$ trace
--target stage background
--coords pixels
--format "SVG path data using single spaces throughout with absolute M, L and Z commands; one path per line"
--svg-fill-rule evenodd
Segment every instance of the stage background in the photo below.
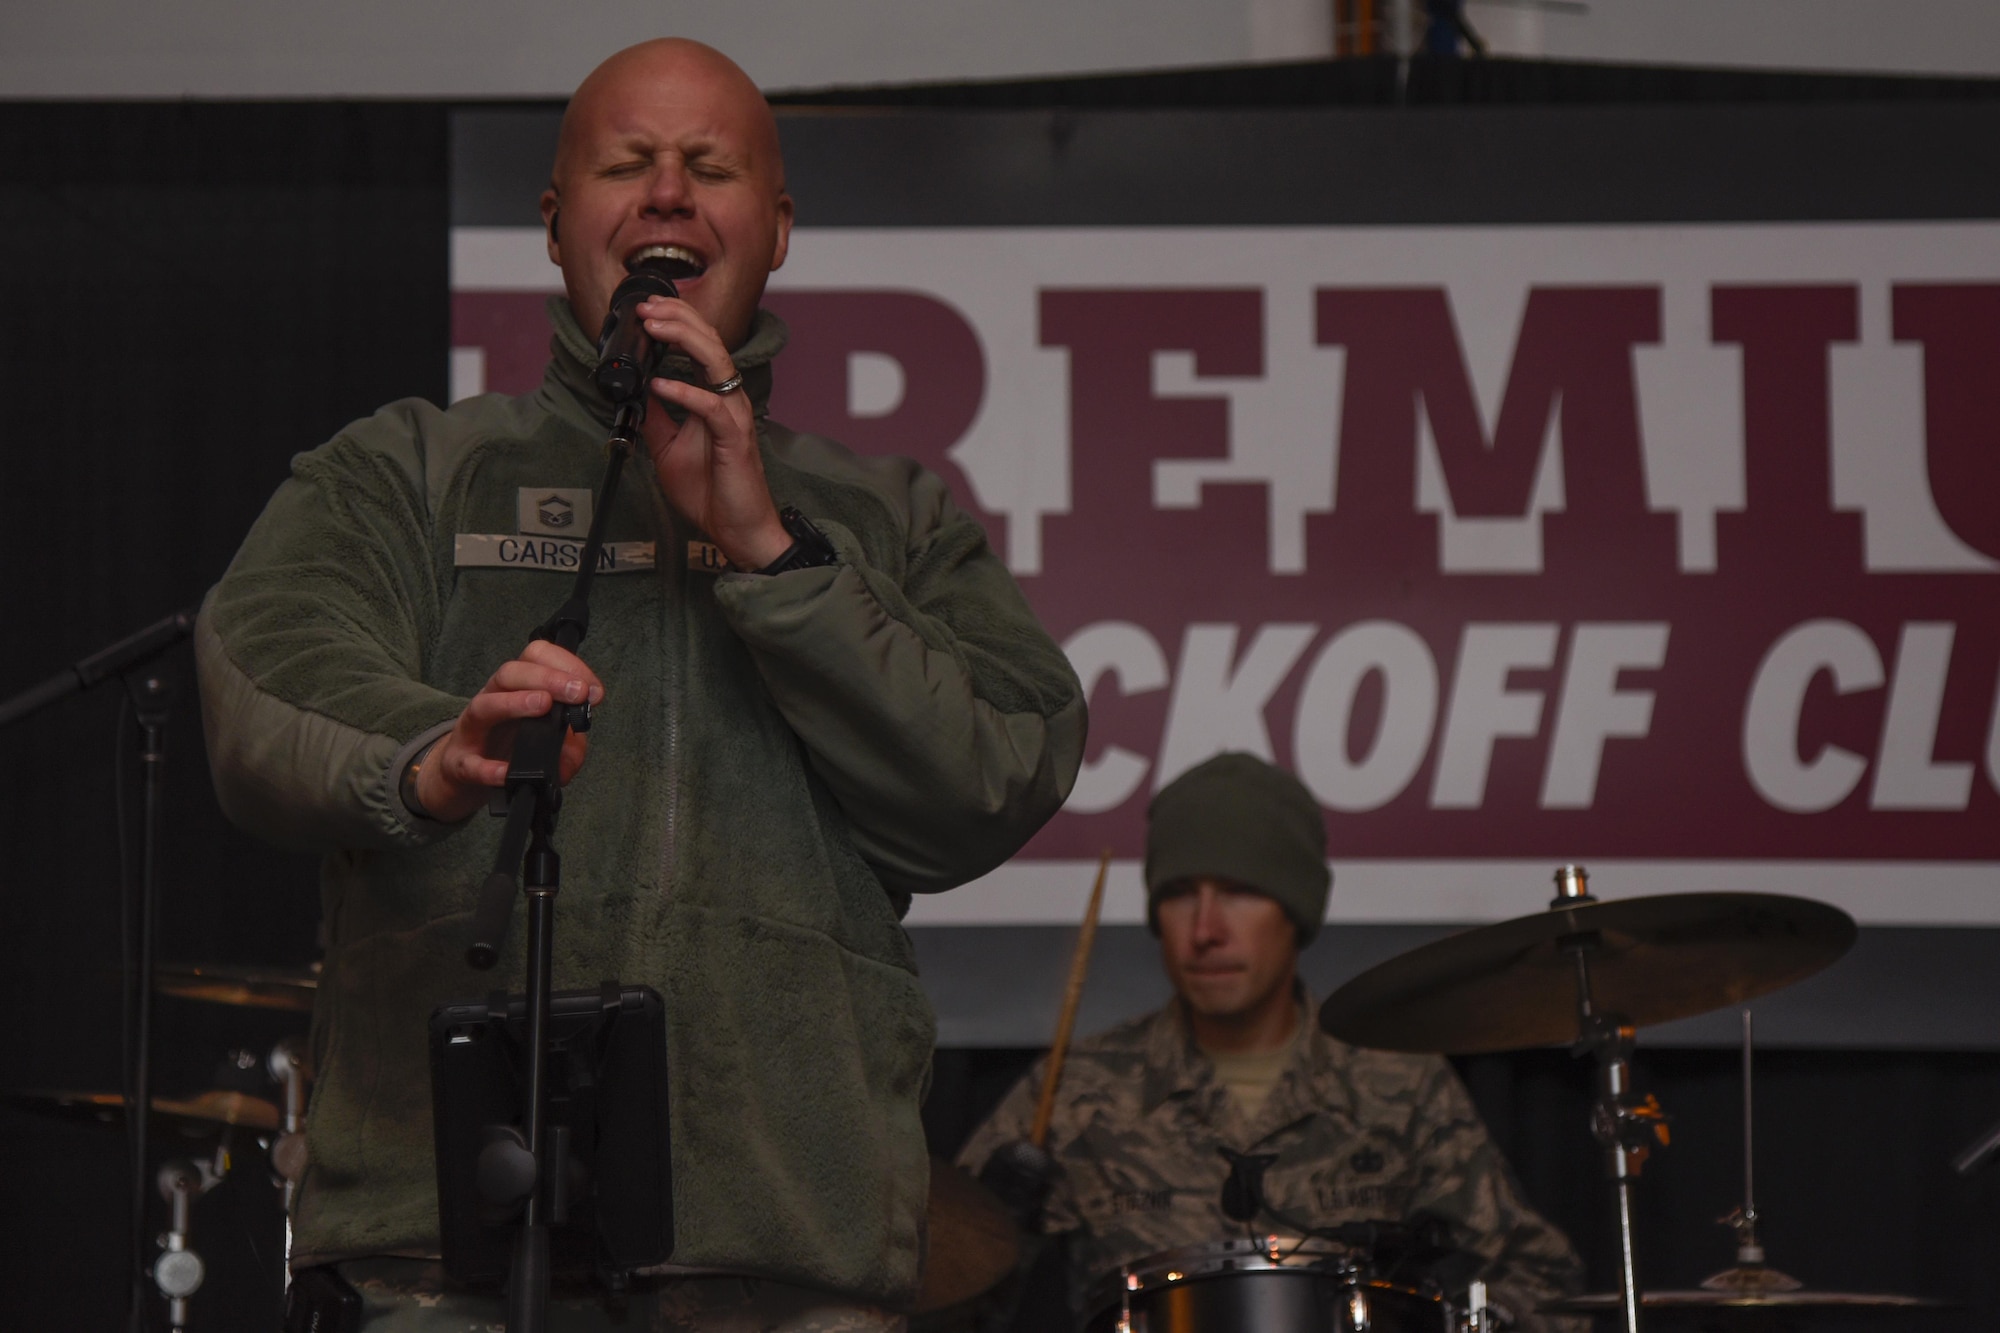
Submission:
M 516 147 L 548 132 L 552 108 L 378 104 L 0 106 L 4 451 L 12 689 L 200 596 L 295 452 L 390 397 L 451 393 L 452 228 L 529 226 L 543 167 Z M 1495 253 L 1538 228 L 1766 226 L 1789 238 L 1838 222 L 1869 256 L 1901 226 L 1966 247 L 1892 250 L 1875 269 L 1827 266 L 1812 282 L 1856 289 L 1856 355 L 1897 356 L 1908 408 L 1910 348 L 1891 348 L 1893 285 L 1990 283 L 2000 130 L 1988 87 L 1496 66 L 1398 89 L 1384 66 L 1097 82 L 913 94 L 948 107 L 784 117 L 805 232 L 787 292 L 813 290 L 815 228 L 837 249 L 896 229 L 1125 228 L 1153 270 L 1100 286 L 1269 288 L 1272 312 L 1317 288 L 1367 285 L 1339 265 L 1343 235 L 1396 246 L 1398 229 L 1456 227 Z M 1929 763 L 1968 766 L 1964 809 L 1881 813 L 1865 780 L 1823 819 L 1859 821 L 1839 858 L 1902 863 L 1847 882 L 1868 925 L 1855 955 L 1819 980 L 1757 1006 L 1774 1048 L 1760 1066 L 1760 1189 L 1773 1261 L 1816 1285 L 1951 1295 L 1990 1311 L 2000 1286 L 1985 1257 L 2000 1238 L 2000 1185 L 1951 1177 L 1945 1159 L 2000 1113 L 1992 923 L 1991 574 L 1872 570 L 1847 548 L 1836 586 L 1776 610 L 1858 624 L 1891 675 L 1911 621 L 1959 628 Z M 119 861 L 113 816 L 114 695 L 100 691 L 11 729 L 0 790 L 11 869 L 0 892 L 0 1052 L 10 1087 L 116 1086 Z M 1040 856 L 1055 865 L 1030 920 L 933 919 L 914 930 L 946 1026 L 927 1121 L 948 1152 L 1044 1040 L 1087 877 L 1068 868 L 1102 840 L 1135 857 L 1137 792 Z M 0 1121 L 0 1324 L 110 1327 L 121 1306 L 123 1163 L 115 1134 L 9 1110 Z M 317 912 L 311 865 L 252 844 L 214 811 L 190 701 L 171 732 L 164 957 L 293 965 L 310 959 Z M 1727 1235 L 1710 1224 L 1735 1200 L 1735 1075 L 1722 1021 L 1649 1036 L 1640 1075 L 1677 1116 L 1675 1147 L 1656 1161 L 1641 1199 L 1645 1269 L 1655 1283 L 1686 1285 L 1729 1261 Z M 1534 1201 L 1578 1238 L 1600 1286 L 1612 1279 L 1603 1194 L 1584 1128 L 1588 1071 L 1557 1052 L 1462 1061 L 1476 1097 Z M 1619 897 L 1618 861 L 1675 862 L 1659 827 L 1642 853 L 1578 823 L 1580 848 L 1558 848 L 1536 800 L 1562 671 L 1513 678 L 1546 694 L 1539 738 L 1501 739 L 1493 763 L 1528 754 L 1509 784 L 1538 835 L 1531 849 L 1474 848 L 1506 874 L 1463 866 L 1482 912 L 1382 914 L 1328 931 L 1307 962 L 1320 988 L 1457 921 L 1535 909 L 1552 857 L 1588 853 L 1604 892 Z M 274 1209 L 254 1148 L 197 1214 L 211 1273 L 193 1328 L 265 1328 L 275 1318 Z M 207 1086 L 228 1046 L 267 1048 L 284 1021 L 164 1001 L 159 1015 L 162 1090 Z M 1351 611 L 1256 591 L 1239 614 L 1197 609 L 1184 620 L 1240 623 L 1238 656 L 1264 623 L 1317 623 L 1272 711 L 1275 748 L 1288 759 L 1300 677 Z M 1167 228 L 1303 228 L 1326 240 L 1329 270 L 1292 294 L 1241 255 L 1177 241 Z M 1160 996 L 1127 884 L 1124 919 L 1103 936 L 1084 1021 L 1094 1026 Z M 1582 620 L 1698 623 L 1678 610 L 1566 614 L 1525 575 L 1448 575 L 1430 568 L 1419 582 L 1521 600 L 1478 618 L 1563 627 Z M 1405 785 L 1402 811 L 1339 813 L 1332 825 L 1377 840 L 1370 862 L 1468 856 L 1427 837 L 1430 772 Z M 1636 273 L 1614 285 L 1661 287 L 1667 349 L 1717 356 L 1699 265 L 1685 279 Z M 863 445 L 866 409 L 892 401 L 882 364 L 823 377 L 823 426 Z M 1143 380 L 1160 398 L 1245 397 L 1265 369 L 1223 359 Z M 1465 334 L 1472 394 L 1491 430 L 1525 291 L 1484 347 Z M 1122 712 L 1101 681 L 1098 738 L 1157 761 L 1164 710 Z M 1823 737 L 1874 760 L 1887 688 L 1877 688 Z M 1439 667 L 1443 726 L 1460 621 L 1406 615 Z M 1231 553 L 1202 597 L 1229 597 L 1232 577 L 1274 583 L 1267 539 Z M 1253 493 L 1195 492 L 1226 519 L 1201 532 L 1254 532 L 1270 510 Z M 1120 611 L 1063 606 L 1026 577 L 1062 638 Z M 1897 886 L 1954 865 L 1970 879 L 1930 879 L 1929 916 L 1898 916 Z M 1391 254 L 1401 286 L 1453 287 L 1449 244 L 1426 279 L 1407 250 Z M 1027 290 L 1092 282 L 1026 246 Z M 1187 626 L 1130 613 L 1178 668 Z M 1782 479 L 1763 500 L 1825 518 L 1828 506 Z M 1680 638 L 1666 669 L 1628 673 L 1621 688 L 1657 685 L 1664 724 Z M 500 164 L 483 204 L 467 184 L 468 154 Z M 1728 624 L 1727 566 L 1698 612 Z M 1677 565 L 1648 573 L 1660 598 L 1693 576 Z M 1700 859 L 1754 867 L 1753 841 Z M 1613 776 L 1636 738 L 1609 740 L 1603 772 Z M 1180 152 L 1169 179 L 1145 162 L 1165 145 Z M 1796 864 L 1814 833 L 1775 839 Z M 1291 346 L 1326 357 L 1307 320 Z M 1060 395 L 1043 405 L 1062 434 L 1071 411 Z M 1009 356 L 1061 362 L 1032 338 Z M 1782 265 L 1729 281 L 1795 281 Z M 1641 776 L 1628 799 L 1668 807 Z M 1725 741 L 1738 720 L 1700 722 Z
M 1298 769 L 1329 809 L 1336 929 L 1306 963 L 1321 990 L 1422 937 L 1540 908 L 1556 862 L 1587 861 L 1603 895 L 1742 888 L 1835 901 L 1867 928 L 1851 958 L 1760 1007 L 1767 1037 L 1784 1044 L 1985 1047 L 1996 1037 L 2000 978 L 1979 963 L 2000 915 L 2000 640 L 1991 621 L 2000 539 L 1981 500 L 1999 490 L 1979 366 L 2000 352 L 2000 194 L 1971 127 L 2000 125 L 1992 104 L 1735 106 L 1017 109 L 924 106 L 848 116 L 801 108 L 782 117 L 801 223 L 767 302 L 793 326 L 772 413 L 789 425 L 924 459 L 973 507 L 1092 691 L 1092 750 L 1071 803 L 1011 865 L 910 913 L 948 1045 L 1030 1045 L 1048 1032 L 1064 950 L 1100 847 L 1115 855 L 1088 1025 L 1150 1008 L 1163 991 L 1142 927 L 1143 805 L 1162 783 L 1217 749 L 1251 749 Z M 560 288 L 532 207 L 555 138 L 555 111 L 468 110 L 453 118 L 454 393 L 532 388 L 546 352 L 545 299 Z M 1735 1040 L 1726 1013 L 1653 1035 L 1678 1044 Z M 1813 664 L 1842 658 L 1838 692 Z M 1120 83 L 1156 99 L 1158 79 Z

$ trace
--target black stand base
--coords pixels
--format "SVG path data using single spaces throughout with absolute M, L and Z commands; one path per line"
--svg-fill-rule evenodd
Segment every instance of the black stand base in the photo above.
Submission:
M 543 1333 L 547 1321 L 546 1298 L 552 1279 L 550 1227 L 542 1224 L 523 1224 L 518 1231 L 510 1268 L 511 1282 L 508 1291 L 508 1314 L 507 1327 L 510 1333 Z

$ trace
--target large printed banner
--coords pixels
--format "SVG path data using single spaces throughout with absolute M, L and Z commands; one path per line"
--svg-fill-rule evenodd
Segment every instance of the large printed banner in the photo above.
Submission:
M 981 520 L 1091 693 L 1089 758 L 1068 806 L 1016 861 L 969 889 L 917 904 L 912 924 L 1072 923 L 1098 849 L 1115 853 L 1110 920 L 1142 919 L 1138 865 L 1148 796 L 1186 767 L 1221 749 L 1253 750 L 1294 768 L 1330 813 L 1338 919 L 1403 922 L 1488 920 L 1537 910 L 1555 862 L 1583 859 L 1611 896 L 1712 887 L 1799 892 L 1840 904 L 1868 924 L 2000 924 L 2000 223 L 1543 227 L 801 229 L 767 300 L 794 332 L 778 370 L 773 415 L 865 450 L 909 453 L 940 472 Z M 461 227 L 453 233 L 456 391 L 523 390 L 538 381 L 548 342 L 542 303 L 560 284 L 534 229 Z

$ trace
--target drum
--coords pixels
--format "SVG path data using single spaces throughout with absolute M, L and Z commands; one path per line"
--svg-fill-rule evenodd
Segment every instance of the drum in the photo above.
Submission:
M 1173 1250 L 1147 1258 L 1095 1287 L 1089 1299 L 1088 1333 L 1461 1333 L 1459 1312 L 1436 1293 L 1375 1280 L 1350 1251 L 1320 1240 L 1297 1241 L 1274 1238 L 1244 1238 Z

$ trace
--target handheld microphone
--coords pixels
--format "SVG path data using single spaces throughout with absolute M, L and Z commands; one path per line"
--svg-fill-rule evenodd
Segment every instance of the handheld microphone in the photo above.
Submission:
M 648 336 L 636 311 L 639 304 L 652 297 L 678 297 L 675 280 L 699 275 L 702 267 L 675 247 L 649 247 L 627 266 L 629 275 L 614 291 L 598 342 L 598 363 L 593 374 L 598 388 L 619 406 L 641 399 L 647 382 L 654 376 L 663 347 Z

